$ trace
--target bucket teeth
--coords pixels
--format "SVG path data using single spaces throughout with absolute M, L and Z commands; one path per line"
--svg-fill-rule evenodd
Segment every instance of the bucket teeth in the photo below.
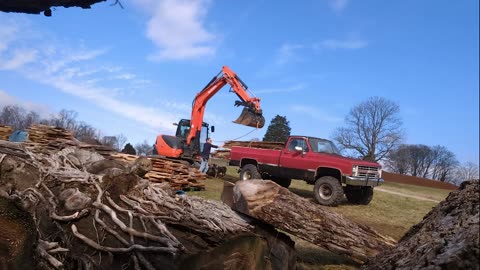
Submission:
M 242 111 L 241 115 L 234 121 L 232 122 L 239 124 L 252 127 L 258 128 L 262 128 L 265 124 L 265 120 L 261 113 L 257 113 L 246 107 Z

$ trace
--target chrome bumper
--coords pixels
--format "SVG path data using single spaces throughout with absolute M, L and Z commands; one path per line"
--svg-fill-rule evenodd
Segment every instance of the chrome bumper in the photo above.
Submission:
M 381 185 L 385 181 L 381 178 L 375 179 L 368 179 L 361 177 L 348 176 L 344 176 L 345 181 L 344 181 L 346 185 L 361 186 L 372 186 L 372 187 Z

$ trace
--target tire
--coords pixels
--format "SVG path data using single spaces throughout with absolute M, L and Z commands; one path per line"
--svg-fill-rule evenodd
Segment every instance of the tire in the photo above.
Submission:
M 320 204 L 328 206 L 336 206 L 342 201 L 344 197 L 344 193 L 343 188 L 339 180 L 331 176 L 325 176 L 316 180 L 314 190 L 315 197 Z
M 243 166 L 240 172 L 240 180 L 261 179 L 262 179 L 260 174 L 256 166 L 252 164 L 247 164 Z
M 368 205 L 371 201 L 373 197 L 373 187 L 368 187 L 370 186 L 356 188 L 349 186 L 347 186 L 345 190 L 345 194 L 349 202 L 353 204 L 366 205 Z
M 292 180 L 288 178 L 280 177 L 270 177 L 272 178 L 270 179 L 279 185 L 285 188 L 288 188 L 290 185 Z

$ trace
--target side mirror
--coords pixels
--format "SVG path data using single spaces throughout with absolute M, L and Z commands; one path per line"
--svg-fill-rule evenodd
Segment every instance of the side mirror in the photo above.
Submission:
M 178 126 L 178 123 L 173 123 L 174 126 Z
M 303 148 L 299 146 L 295 146 L 294 150 L 295 148 L 295 151 L 299 152 L 303 152 Z
M 211 126 L 211 131 L 212 133 L 215 132 L 215 126 Z

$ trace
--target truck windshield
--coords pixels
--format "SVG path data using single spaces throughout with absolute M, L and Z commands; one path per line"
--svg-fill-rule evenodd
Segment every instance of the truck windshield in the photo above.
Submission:
M 340 155 L 339 151 L 336 147 L 334 143 L 328 140 L 323 139 L 309 138 L 309 141 L 313 152 L 318 152 L 335 154 Z

